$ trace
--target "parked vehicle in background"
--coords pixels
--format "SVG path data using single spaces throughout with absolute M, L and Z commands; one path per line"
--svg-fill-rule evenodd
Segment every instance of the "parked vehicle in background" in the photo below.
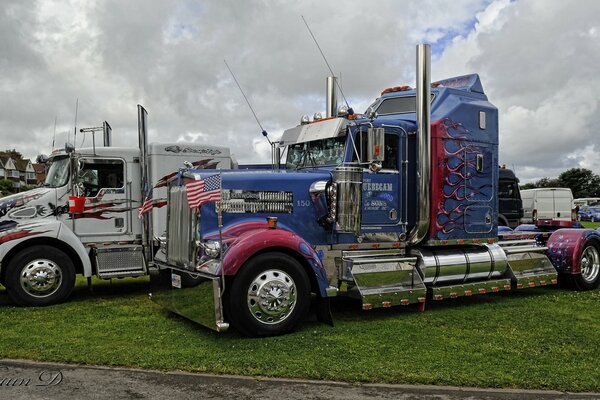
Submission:
M 579 210 L 578 215 L 580 220 L 583 221 L 588 221 L 595 222 L 600 221 L 600 206 L 594 206 L 590 207 L 583 207 Z
M 520 221 L 525 224 L 548 225 L 571 227 L 577 218 L 572 208 L 573 200 L 572 191 L 568 188 L 537 188 L 524 190 L 520 192 L 523 206 L 524 214 Z
M 153 271 L 152 257 L 159 244 L 154 234 L 161 236 L 166 228 L 166 181 L 183 167 L 209 170 L 232 167 L 229 148 L 188 143 L 147 143 L 146 111 L 138 105 L 139 147 L 111 147 L 111 126 L 105 122 L 102 127 L 82 131 L 102 130 L 105 145 L 76 149 L 70 145 L 44 158 L 48 168 L 44 186 L 0 199 L 0 281 L 15 304 L 27 306 L 42 306 L 63 302 L 73 290 L 77 273 L 83 275 L 91 283 L 91 276 L 103 279 L 144 276 Z
M 577 206 L 581 208 L 583 207 L 590 206 L 599 206 L 600 204 L 600 198 L 596 197 L 592 197 L 594 198 L 578 198 L 573 200 L 573 208 L 577 207 Z
M 498 226 L 507 226 L 511 228 L 514 228 L 520 224 L 520 221 L 523 216 L 523 206 L 519 186 L 519 180 L 512 170 L 508 169 L 503 165 L 499 170 L 499 175 L 498 198 L 499 203 Z

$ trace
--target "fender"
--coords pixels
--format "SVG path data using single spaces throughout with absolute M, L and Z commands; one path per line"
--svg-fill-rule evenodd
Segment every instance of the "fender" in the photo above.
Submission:
M 83 245 L 73 232 L 65 226 L 62 222 L 55 219 L 45 219 L 29 222 L 19 223 L 15 223 L 8 229 L 0 230 L 0 264 L 7 254 L 18 245 L 33 238 L 45 237 L 60 240 L 70 247 L 76 252 L 82 263 L 84 275 L 90 277 L 92 271 L 90 259 Z M 6 222 L 3 227 L 8 228 Z
M 74 232 L 61 222 L 59 228 L 59 232 L 58 239 L 60 240 L 72 248 L 77 254 L 82 264 L 83 276 L 88 277 L 88 278 L 92 276 L 92 268 L 91 261 L 89 255 L 89 251 L 85 247 L 81 241 L 74 233 Z
M 320 296 L 327 297 L 326 288 L 329 286 L 325 269 L 319 256 L 315 250 L 305 241 L 300 237 L 292 232 L 281 228 L 275 229 L 265 228 L 256 228 L 243 232 L 229 247 L 225 252 L 223 262 L 225 275 L 235 275 L 244 263 L 255 254 L 263 250 L 271 248 L 286 248 L 302 256 L 308 263 L 311 267 L 315 275 L 319 288 Z
M 574 275 L 581 273 L 580 266 L 580 259 L 584 244 L 589 239 L 597 239 L 600 243 L 600 233 L 591 229 L 559 229 L 553 233 L 548 240 L 547 245 L 548 249 L 547 254 L 555 268 L 561 273 L 565 273 Z

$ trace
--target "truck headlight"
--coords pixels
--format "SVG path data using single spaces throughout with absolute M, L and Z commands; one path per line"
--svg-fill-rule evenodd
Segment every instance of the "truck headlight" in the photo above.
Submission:
M 210 242 L 205 242 L 201 244 L 202 247 L 206 256 L 207 256 L 214 259 L 218 258 L 221 252 L 221 247 L 220 242 L 216 241 L 208 241 Z

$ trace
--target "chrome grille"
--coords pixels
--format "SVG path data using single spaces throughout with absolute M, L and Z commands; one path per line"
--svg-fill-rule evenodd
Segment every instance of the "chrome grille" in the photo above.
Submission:
M 196 239 L 197 232 L 198 210 L 190 208 L 188 204 L 186 186 L 169 186 L 168 201 L 167 242 L 167 258 L 168 262 L 174 265 L 192 269 L 196 266 L 197 252 Z

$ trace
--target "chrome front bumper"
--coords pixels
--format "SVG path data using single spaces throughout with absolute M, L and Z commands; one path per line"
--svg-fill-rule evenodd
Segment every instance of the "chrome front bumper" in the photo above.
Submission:
M 159 278 L 153 281 L 152 293 L 148 294 L 152 301 L 177 314 L 218 332 L 224 332 L 229 328 L 229 324 L 224 321 L 222 294 L 221 277 L 203 273 L 192 273 L 182 270 L 162 265 Z

